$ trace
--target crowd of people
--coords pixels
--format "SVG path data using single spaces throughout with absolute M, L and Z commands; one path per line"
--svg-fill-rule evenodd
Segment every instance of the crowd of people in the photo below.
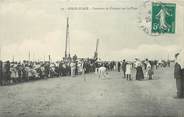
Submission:
M 120 61 L 101 61 L 95 59 L 83 58 L 78 59 L 76 56 L 69 60 L 63 60 L 54 62 L 48 61 L 25 61 L 27 60 L 20 62 L 0 61 L 0 85 L 8 85 L 20 83 L 35 80 L 51 78 L 61 78 L 66 76 L 70 76 L 73 77 L 79 75 L 97 72 L 96 70 L 101 67 L 105 67 L 107 70 L 107 72 L 117 70 L 117 72 L 122 72 L 122 78 L 126 79 L 127 80 L 134 80 L 132 79 L 139 80 L 139 81 L 145 79 L 151 80 L 153 79 L 154 71 L 159 68 L 170 67 L 171 62 L 169 59 L 168 61 L 162 60 L 150 60 L 146 59 L 144 60 L 140 60 L 137 58 L 133 61 L 128 61 L 124 60 Z M 177 53 L 175 56 L 174 77 L 176 80 L 177 95 L 176 98 L 184 98 L 184 62 L 183 57 L 180 56 L 180 53 Z M 132 75 L 135 73 L 135 76 Z M 184 51 L 183 54 L 184 56 Z
M 157 69 L 160 65 L 160 67 L 170 66 L 170 62 L 162 61 L 151 61 L 147 59 L 142 61 L 136 58 L 135 61 L 125 61 L 127 60 L 119 61 L 102 61 L 86 58 L 88 59 L 80 58 L 80 59 L 75 56 L 72 59 L 68 60 L 63 60 L 55 62 L 47 61 L 40 61 L 38 62 L 34 61 L 30 61 L 14 62 L 6 61 L 4 62 L 0 61 L 0 84 L 3 85 L 8 85 L 13 84 L 30 81 L 34 80 L 52 78 L 68 76 L 73 76 L 90 73 L 95 72 L 98 67 L 104 66 L 107 70 L 108 71 L 118 70 L 118 72 L 122 71 L 123 75 L 123 78 L 125 78 L 128 80 L 132 80 L 132 71 L 136 69 L 136 80 L 143 80 L 146 75 L 150 81 L 151 80 L 154 73 L 153 67 Z M 146 70 L 146 74 L 144 76 L 143 70 Z
M 93 59 L 83 59 L 73 58 L 75 59 L 58 61 L 57 62 L 43 61 L 38 62 L 32 61 L 14 62 L 6 61 L 4 62 L 0 61 L 0 84 L 2 85 L 6 85 L 24 82 L 28 81 L 41 79 L 52 78 L 67 76 L 74 76 L 79 75 L 83 73 L 88 73 L 95 72 L 95 70 L 97 67 L 104 66 L 109 70 L 113 70 L 115 65 L 115 62 L 111 61 L 105 62 L 103 61 L 99 62 Z
M 134 70 L 136 71 L 135 79 L 138 80 L 142 80 L 146 77 L 150 80 L 154 79 L 153 78 L 154 70 L 159 68 L 157 67 L 159 67 L 163 68 L 168 66 L 169 67 L 170 67 L 170 63 L 171 61 L 167 60 L 169 61 L 161 60 L 160 61 L 154 60 L 147 60 L 149 59 L 142 60 L 142 61 L 137 58 L 136 57 L 135 61 L 129 61 L 123 60 L 122 62 L 118 62 L 118 71 L 119 73 L 122 69 L 123 74 L 123 78 L 126 78 L 128 80 L 132 80 L 133 69 Z M 144 70 L 145 72 L 145 73 L 143 72 Z

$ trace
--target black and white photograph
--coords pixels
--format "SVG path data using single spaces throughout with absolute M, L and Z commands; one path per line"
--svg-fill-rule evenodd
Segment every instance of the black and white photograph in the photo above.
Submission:
M 184 117 L 184 0 L 0 0 L 0 117 Z

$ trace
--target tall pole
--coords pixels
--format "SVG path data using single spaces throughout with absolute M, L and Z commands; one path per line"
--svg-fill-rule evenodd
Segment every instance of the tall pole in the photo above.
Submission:
M 67 48 L 68 44 L 68 40 L 69 30 L 69 18 L 67 16 L 67 21 L 66 32 L 66 36 L 65 49 L 65 58 L 67 58 L 67 52 L 68 46 Z
M 51 55 L 50 54 L 48 55 L 49 59 L 49 66 L 50 68 L 51 60 Z M 50 78 L 50 69 L 49 71 L 49 74 L 48 74 Z
M 99 43 L 99 39 L 97 39 L 96 45 L 95 56 L 94 54 L 94 59 L 98 59 L 98 49 Z
M 50 54 L 48 55 L 49 59 L 49 64 L 51 61 L 51 55 Z
M 68 56 L 70 59 L 70 40 L 69 29 L 68 32 Z
M 98 52 L 98 51 L 99 39 L 97 39 L 96 46 L 96 52 Z

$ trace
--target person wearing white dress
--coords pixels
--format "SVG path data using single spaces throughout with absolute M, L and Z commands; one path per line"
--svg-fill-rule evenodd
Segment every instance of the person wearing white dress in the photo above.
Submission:
M 126 65 L 126 72 L 125 72 L 127 80 L 133 80 L 131 78 L 132 68 L 132 64 L 128 62 Z
M 151 65 L 148 60 L 146 63 L 146 72 L 145 77 L 149 78 L 149 73 L 147 72 L 149 72 L 151 68 Z
M 71 76 L 74 77 L 75 75 L 75 63 L 73 61 L 70 65 L 71 69 Z

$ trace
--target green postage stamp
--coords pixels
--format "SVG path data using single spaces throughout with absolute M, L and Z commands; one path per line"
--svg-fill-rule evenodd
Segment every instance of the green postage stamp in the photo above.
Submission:
M 172 3 L 163 3 L 159 2 L 161 3 L 152 3 L 152 33 L 175 33 L 175 24 L 176 18 L 175 20 L 176 12 L 176 4 Z

